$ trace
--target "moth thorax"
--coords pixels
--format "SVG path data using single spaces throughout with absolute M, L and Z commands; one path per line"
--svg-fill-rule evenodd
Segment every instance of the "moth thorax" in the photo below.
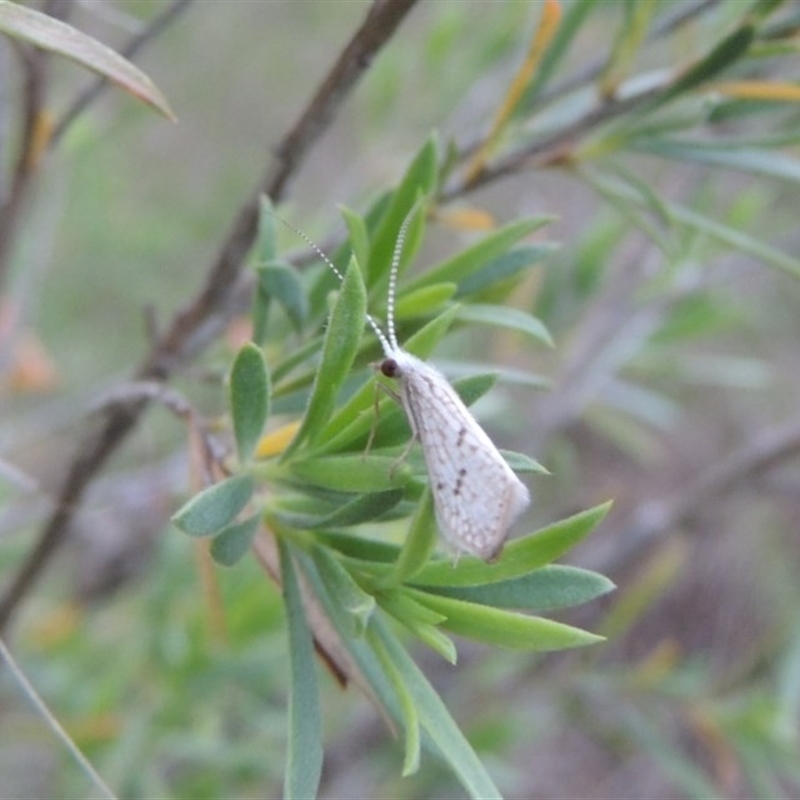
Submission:
M 384 376 L 391 378 L 397 378 L 400 374 L 400 368 L 397 362 L 394 358 L 385 358 L 380 364 L 379 369 Z

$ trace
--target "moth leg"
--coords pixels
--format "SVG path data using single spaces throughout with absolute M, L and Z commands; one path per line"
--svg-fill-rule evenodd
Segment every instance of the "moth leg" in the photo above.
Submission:
M 412 436 L 402 452 L 395 460 L 392 464 L 389 470 L 389 477 L 393 478 L 397 469 L 407 458 L 417 439 L 416 433 L 412 433 Z
M 380 397 L 380 391 L 384 392 L 398 403 L 401 403 L 400 395 L 395 392 L 389 387 L 377 380 L 375 384 L 374 405 L 375 417 L 371 427 L 368 439 L 364 450 L 363 457 L 366 457 L 370 450 L 375 438 L 379 421 Z
M 375 384 L 376 389 L 375 398 L 376 420 L 371 429 L 365 452 L 368 451 L 374 439 L 376 433 L 379 404 L 379 392 L 382 391 L 385 393 L 401 406 L 403 405 L 401 395 L 388 386 L 378 380 Z M 406 459 L 418 437 L 416 428 L 409 417 L 409 422 L 412 432 L 412 436 L 407 445 L 391 466 L 389 470 L 389 476 L 392 480 L 397 469 Z

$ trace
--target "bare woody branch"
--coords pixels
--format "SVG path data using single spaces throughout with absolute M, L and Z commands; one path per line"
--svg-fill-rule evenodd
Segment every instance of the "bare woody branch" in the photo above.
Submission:
M 213 333 L 219 330 L 230 315 L 239 286 L 245 260 L 256 236 L 259 196 L 264 192 L 275 200 L 281 197 L 310 149 L 330 124 L 346 97 L 369 67 L 375 54 L 389 41 L 417 0 L 377 0 L 373 5 L 297 122 L 284 138 L 277 149 L 278 158 L 236 215 L 228 235 L 208 271 L 205 282 L 195 298 L 176 314 L 167 331 L 156 341 L 136 373 L 135 380 L 165 380 L 213 340 Z M 25 596 L 66 537 L 67 530 L 87 487 L 106 461 L 134 428 L 147 404 L 145 399 L 123 407 L 117 406 L 110 410 L 102 424 L 86 436 L 68 469 L 59 494 L 58 505 L 46 523 L 34 547 L 0 600 L 0 630 L 5 629 Z

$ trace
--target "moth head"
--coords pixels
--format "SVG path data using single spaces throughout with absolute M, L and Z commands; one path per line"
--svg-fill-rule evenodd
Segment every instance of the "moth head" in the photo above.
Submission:
M 393 358 L 389 357 L 384 359 L 379 365 L 380 372 L 385 376 L 389 378 L 396 378 L 400 376 L 401 370 L 397 361 Z

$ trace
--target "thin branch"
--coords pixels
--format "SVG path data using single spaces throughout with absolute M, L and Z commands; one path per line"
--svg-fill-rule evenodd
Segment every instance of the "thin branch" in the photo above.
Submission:
M 7 195 L 0 205 L 0 290 L 4 286 L 17 234 L 20 227 L 19 223 L 29 192 L 31 183 L 42 154 L 47 116 L 45 112 L 48 86 L 49 68 L 52 61 L 49 51 L 15 42 L 14 47 L 23 68 L 22 97 L 22 112 L 18 139 L 20 143 Z M 43 7 L 43 12 L 59 20 L 65 20 L 73 8 L 68 0 L 48 0 Z
M 800 457 L 800 415 L 780 425 L 760 431 L 720 463 L 716 460 L 698 475 L 689 477 L 681 488 L 664 499 L 641 503 L 630 525 L 616 537 L 613 552 L 597 568 L 609 573 L 622 571 L 637 560 L 652 544 L 670 533 L 693 517 L 711 500 L 725 492 L 731 491 L 784 462 Z
M 3 640 L 0 637 L 0 657 L 5 662 L 13 677 L 21 687 L 24 693 L 59 740 L 84 771 L 102 796 L 111 800 L 115 800 L 116 796 L 111 790 L 88 759 L 83 753 L 47 706 L 45 702 L 27 678 Z
M 212 341 L 208 331 L 217 331 L 228 317 L 239 287 L 244 261 L 256 237 L 259 197 L 263 192 L 275 199 L 281 196 L 312 146 L 331 123 L 336 112 L 362 75 L 367 71 L 375 54 L 388 42 L 417 0 L 378 0 L 370 8 L 364 21 L 343 51 L 296 124 L 278 147 L 279 160 L 267 172 L 264 179 L 239 211 L 218 255 L 209 268 L 204 285 L 191 303 L 176 314 L 168 330 L 153 347 L 136 373 L 136 380 L 165 380 Z M 102 425 L 88 434 L 68 469 L 60 491 L 58 505 L 46 523 L 34 547 L 0 600 L 0 631 L 6 628 L 18 606 L 66 537 L 66 532 L 87 487 L 101 467 L 134 428 L 147 404 L 145 399 L 116 408 L 107 415 Z
M 35 157 L 34 153 L 39 137 L 35 134 L 42 119 L 42 112 L 45 102 L 47 53 L 15 42 L 14 47 L 23 68 L 22 95 L 22 112 L 18 137 L 20 144 L 8 186 L 8 191 L 0 206 L 0 289 L 5 283 L 15 240 L 15 232 L 19 230 L 19 222 L 28 193 L 30 182 L 34 171 Z
M 608 56 L 603 56 L 563 79 L 554 83 L 551 88 L 534 99 L 527 113 L 531 116 L 554 102 L 562 99 L 567 95 L 578 90 L 587 88 L 600 77 L 608 61 Z M 685 4 L 675 13 L 667 16 L 656 23 L 646 38 L 646 42 L 654 42 L 674 32 L 718 5 L 721 0 L 700 0 L 694 5 Z M 459 144 L 454 159 L 458 164 L 470 158 L 480 145 L 484 137 L 480 136 L 472 141 Z
M 441 200 L 446 201 L 465 194 L 494 181 L 529 167 L 568 163 L 571 148 L 576 140 L 600 126 L 651 102 L 664 91 L 665 86 L 659 85 L 623 99 L 614 98 L 605 100 L 572 122 L 528 143 L 491 163 L 475 177 L 460 177 L 451 181 L 441 195 Z

